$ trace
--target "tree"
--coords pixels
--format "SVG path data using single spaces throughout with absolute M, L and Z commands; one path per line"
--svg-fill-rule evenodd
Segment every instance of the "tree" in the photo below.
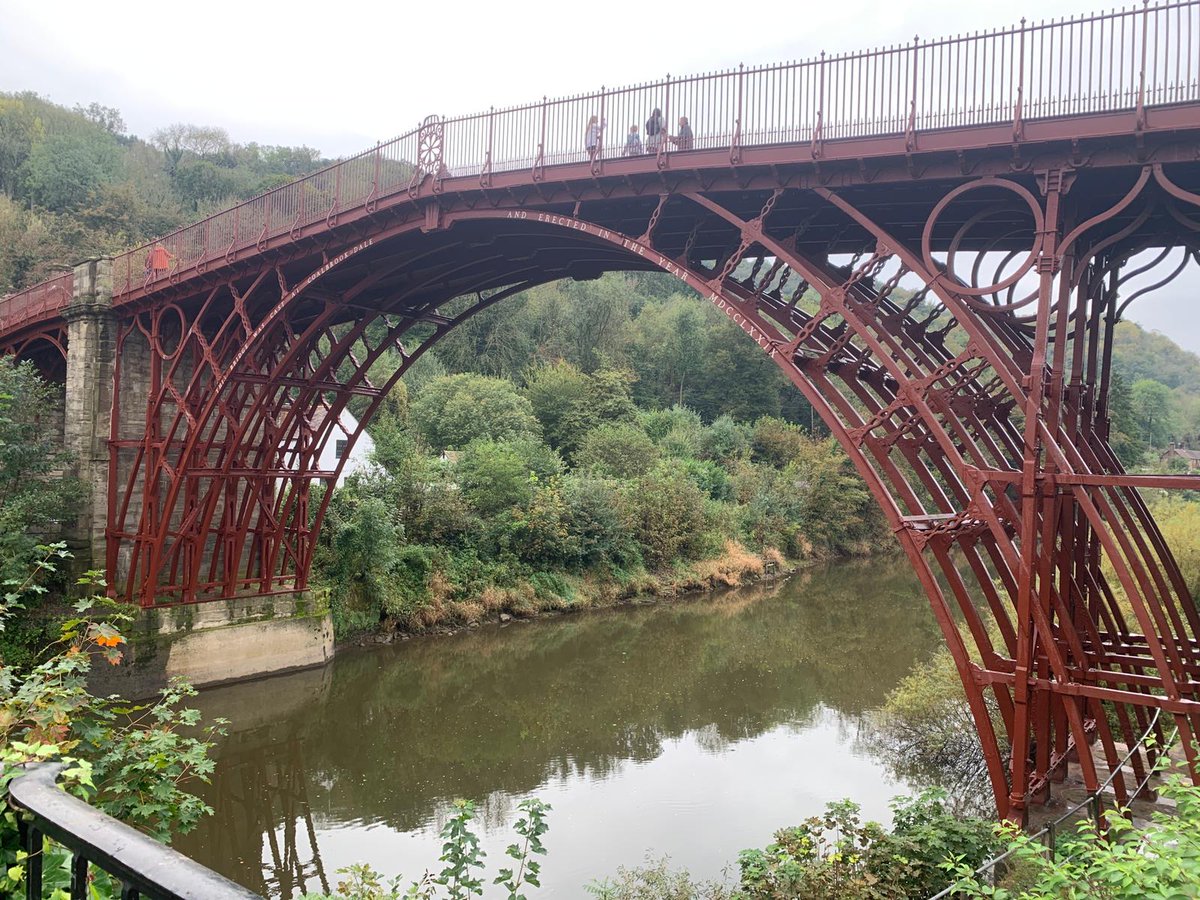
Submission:
M 411 405 L 412 420 L 419 434 L 433 449 L 463 448 L 477 439 L 508 440 L 523 437 L 540 437 L 541 429 L 529 400 L 519 394 L 513 384 L 506 380 L 469 374 L 444 376 L 428 384 Z
M 1109 442 L 1115 454 L 1127 468 L 1139 463 L 1146 449 L 1146 445 L 1134 408 L 1132 391 L 1128 382 L 1119 372 L 1113 371 L 1108 396 L 1108 414 L 1110 423 Z
M 696 485 L 687 479 L 664 473 L 656 472 L 631 483 L 626 490 L 626 502 L 631 512 L 633 532 L 642 548 L 646 563 L 651 566 L 660 566 L 678 559 L 693 556 L 700 546 L 707 521 L 704 495 Z
M 51 134 L 33 144 L 23 167 L 25 187 L 32 202 L 54 211 L 72 211 L 82 207 L 104 182 L 115 176 L 119 164 L 116 144 L 111 134 L 97 129 L 86 131 Z
M 543 482 L 561 473 L 563 464 L 557 454 L 539 441 L 525 438 L 509 441 L 480 440 L 472 443 L 456 465 L 454 474 L 467 498 L 481 515 L 492 516 L 503 510 L 528 501 L 539 481 Z
M 524 394 L 529 400 L 547 441 L 553 447 L 570 454 L 577 445 L 580 436 L 578 430 L 578 412 L 587 402 L 590 395 L 589 379 L 578 368 L 563 360 L 559 360 L 552 364 L 534 369 L 528 376 Z
M 0 94 L 0 191 L 12 197 L 17 192 L 20 182 L 20 173 L 33 144 L 44 137 L 44 127 L 30 103 L 23 97 Z
M 105 106 L 93 101 L 87 107 L 77 104 L 73 111 L 113 135 L 125 133 L 126 125 L 120 112 L 117 108 Z
M 1173 395 L 1166 385 L 1149 378 L 1141 378 L 1133 383 L 1131 389 L 1131 405 L 1141 435 L 1152 448 L 1165 446 L 1173 435 L 1175 425 Z
M 166 171 L 173 177 L 185 155 L 189 153 L 199 157 L 213 157 L 227 153 L 232 147 L 228 134 L 224 129 L 210 126 L 200 126 L 184 123 L 175 123 L 155 131 L 151 136 L 151 142 L 163 152 Z
M 0 360 L 0 577 L 11 578 L 28 567 L 35 544 L 58 529 L 67 521 L 80 497 L 78 481 L 60 475 L 69 462 L 61 447 L 61 399 L 54 388 L 42 380 L 30 362 L 15 363 L 8 358 Z
M 637 478 L 649 472 L 658 458 L 659 452 L 652 440 L 639 427 L 624 423 L 604 423 L 589 431 L 582 440 L 576 456 L 576 464 L 578 468 L 598 474 L 621 478 Z

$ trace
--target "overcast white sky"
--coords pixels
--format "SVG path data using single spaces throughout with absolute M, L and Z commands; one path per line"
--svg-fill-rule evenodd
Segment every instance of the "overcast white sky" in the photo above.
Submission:
M 1028 0 L 1024 4 L 991 0 L 835 0 L 821 4 L 783 0 L 735 3 L 712 0 L 583 0 L 431 3 L 401 2 L 210 0 L 200 2 L 0 0 L 0 91 L 33 90 L 67 106 L 94 101 L 121 109 L 130 132 L 142 136 L 175 121 L 222 126 L 236 141 L 314 146 L 328 156 L 346 155 L 413 128 L 428 114 L 454 115 L 551 96 L 737 65 L 804 58 L 823 50 L 854 49 L 1011 24 L 1020 19 L 1075 15 L 1097 10 L 1099 0 Z M 1200 352 L 1200 280 L 1194 276 L 1134 306 L 1132 318 L 1169 335 L 1194 352 Z

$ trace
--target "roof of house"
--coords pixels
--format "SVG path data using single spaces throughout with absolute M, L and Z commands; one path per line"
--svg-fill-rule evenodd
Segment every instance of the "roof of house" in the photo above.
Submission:
M 1176 455 L 1186 460 L 1200 462 L 1200 451 L 1180 448 L 1169 448 L 1163 455 Z

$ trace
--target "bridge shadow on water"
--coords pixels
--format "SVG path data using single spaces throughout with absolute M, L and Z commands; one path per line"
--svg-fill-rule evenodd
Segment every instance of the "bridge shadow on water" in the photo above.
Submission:
M 868 713 L 909 669 L 939 644 L 939 632 L 914 576 L 899 557 L 806 572 L 780 585 L 738 590 L 724 595 L 496 627 L 344 652 L 325 669 L 207 691 L 199 699 L 206 716 L 226 716 L 233 724 L 217 750 L 218 769 L 206 797 L 217 813 L 179 848 L 256 890 L 285 898 L 324 886 L 341 866 L 378 853 L 397 833 L 434 835 L 454 797 L 474 798 L 484 830 L 508 828 L 519 798 L 572 784 L 584 792 L 584 810 L 567 820 L 553 816 L 552 864 L 579 871 L 585 880 L 639 858 L 609 859 L 593 845 L 587 859 L 572 859 L 571 831 L 589 829 L 586 793 L 664 757 L 664 752 L 685 744 L 696 759 L 726 756 L 766 735 L 824 734 L 819 749 L 781 739 L 783 752 L 813 755 L 789 760 L 801 782 L 837 779 L 838 755 L 871 756 Z M 712 784 L 683 787 L 663 822 L 680 832 L 721 830 L 721 809 Z M 611 811 L 636 832 L 639 797 L 630 794 Z M 795 821 L 821 810 L 800 801 L 773 813 Z M 751 840 L 741 834 L 722 834 L 726 863 Z M 754 790 L 770 792 L 780 773 L 763 771 Z M 435 867 L 439 844 L 429 839 L 420 865 Z M 647 834 L 641 848 L 665 850 L 671 839 Z M 837 796 L 855 796 L 854 778 L 827 788 Z M 877 806 L 904 786 L 875 787 Z M 763 838 L 790 821 L 762 821 Z M 735 802 L 754 807 L 761 798 L 745 797 Z

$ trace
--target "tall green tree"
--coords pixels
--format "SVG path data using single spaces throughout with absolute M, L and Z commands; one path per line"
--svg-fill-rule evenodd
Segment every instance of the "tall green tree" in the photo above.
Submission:
M 1131 405 L 1141 437 L 1153 448 L 1164 448 L 1174 435 L 1175 423 L 1174 398 L 1169 387 L 1151 378 L 1140 378 L 1131 385 Z
M 529 400 L 519 394 L 511 381 L 470 374 L 459 374 L 442 377 L 426 385 L 411 406 L 411 419 L 418 433 L 434 450 L 462 449 L 477 439 L 508 440 L 523 437 L 541 437 L 541 428 Z

